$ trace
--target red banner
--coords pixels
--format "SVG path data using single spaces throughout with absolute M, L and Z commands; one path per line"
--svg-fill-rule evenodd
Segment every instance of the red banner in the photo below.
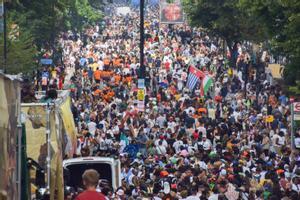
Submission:
M 160 23 L 173 24 L 184 23 L 184 17 L 183 8 L 180 0 L 160 0 Z

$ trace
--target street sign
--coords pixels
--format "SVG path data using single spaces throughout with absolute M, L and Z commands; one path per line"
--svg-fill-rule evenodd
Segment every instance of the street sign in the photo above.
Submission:
M 53 61 L 52 59 L 41 59 L 40 62 L 42 65 L 52 65 Z
M 294 108 L 294 112 L 300 112 L 300 102 L 296 102 L 293 104 Z
M 296 121 L 300 120 L 300 102 L 294 102 L 293 105 L 293 116 L 294 114 L 293 119 Z
M 144 101 L 138 101 L 137 108 L 137 110 L 143 112 L 145 108 L 144 107 Z
M 140 89 L 144 89 L 145 87 L 145 79 L 138 79 L 138 88 Z
M 144 89 L 139 89 L 137 95 L 137 99 L 140 101 L 144 101 L 145 96 L 145 92 Z

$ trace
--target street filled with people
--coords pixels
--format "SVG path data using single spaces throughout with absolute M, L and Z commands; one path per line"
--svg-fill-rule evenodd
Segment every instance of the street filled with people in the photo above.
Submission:
M 97 186 L 97 190 L 103 194 L 98 198 L 115 199 L 183 199 L 187 200 L 206 199 L 210 200 L 225 199 L 231 200 L 278 199 L 287 199 L 296 200 L 300 199 L 300 130 L 295 131 L 295 139 L 291 141 L 291 115 L 289 98 L 285 95 L 282 86 L 274 80 L 267 67 L 271 58 L 265 50 L 255 54 L 245 43 L 237 43 L 233 51 L 229 51 L 217 38 L 208 35 L 200 28 L 190 27 L 187 23 L 170 25 L 159 23 L 159 7 L 147 6 L 145 14 L 145 72 L 140 71 L 139 32 L 139 10 L 135 8 L 125 15 L 120 15 L 114 10 L 117 5 L 112 5 L 109 14 L 99 24 L 85 29 L 81 34 L 70 31 L 62 34 L 59 42 L 62 49 L 62 60 L 64 65 L 57 65 L 53 67 L 45 67 L 36 80 L 36 88 L 49 89 L 66 89 L 70 91 L 73 117 L 78 131 L 76 157 L 99 156 L 120 158 L 122 186 L 116 190 L 106 186 Z M 144 104 L 140 107 L 138 81 L 142 75 L 145 81 Z M 190 75 L 195 71 L 202 74 L 201 81 L 191 82 Z

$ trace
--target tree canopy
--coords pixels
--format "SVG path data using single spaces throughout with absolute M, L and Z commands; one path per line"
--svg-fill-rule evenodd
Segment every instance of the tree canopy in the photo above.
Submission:
M 102 17 L 102 13 L 91 6 L 89 0 L 40 0 L 36 1 L 28 0 L 12 0 L 6 3 L 8 23 L 7 27 L 10 27 L 12 24 L 16 24 L 19 28 L 19 39 L 13 41 L 8 38 L 8 56 L 7 69 L 17 68 L 20 70 L 10 70 L 9 73 L 30 71 L 33 68 L 27 66 L 36 66 L 36 61 L 35 57 L 37 52 L 42 48 L 49 48 L 54 49 L 56 39 L 62 31 L 70 30 L 79 31 L 85 26 L 94 24 L 100 21 Z M 3 49 L 0 50 L 0 58 L 2 61 L 3 53 Z M 1 44 L 3 44 L 3 39 L 0 39 Z
M 286 80 L 290 80 L 288 84 L 295 84 L 297 79 L 300 80 L 300 67 L 299 69 L 300 60 L 300 1 L 296 0 L 221 0 L 185 0 L 184 2 L 188 18 L 192 25 L 206 28 L 209 32 L 226 40 L 230 49 L 234 42 L 250 41 L 255 42 L 268 42 L 270 49 L 273 54 L 285 56 L 288 60 L 288 64 L 285 71 Z
M 186 10 L 191 24 L 195 26 L 200 26 L 207 29 L 211 33 L 220 37 L 226 40 L 229 48 L 231 48 L 234 42 L 238 42 L 244 40 L 256 40 L 264 38 L 263 33 L 261 26 L 257 23 L 255 18 L 247 14 L 240 9 L 239 8 L 239 0 L 227 0 L 223 1 L 217 0 L 200 0 L 196 1 L 192 0 L 186 0 L 185 3 Z M 260 33 L 260 38 L 255 36 Z

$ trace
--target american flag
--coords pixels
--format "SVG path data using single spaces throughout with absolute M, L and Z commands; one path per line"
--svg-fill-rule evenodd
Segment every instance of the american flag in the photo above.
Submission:
M 190 91 L 192 91 L 200 80 L 201 79 L 205 77 L 205 74 L 203 72 L 192 66 L 190 66 L 189 71 L 188 79 L 187 83 L 187 87 L 188 87 Z

